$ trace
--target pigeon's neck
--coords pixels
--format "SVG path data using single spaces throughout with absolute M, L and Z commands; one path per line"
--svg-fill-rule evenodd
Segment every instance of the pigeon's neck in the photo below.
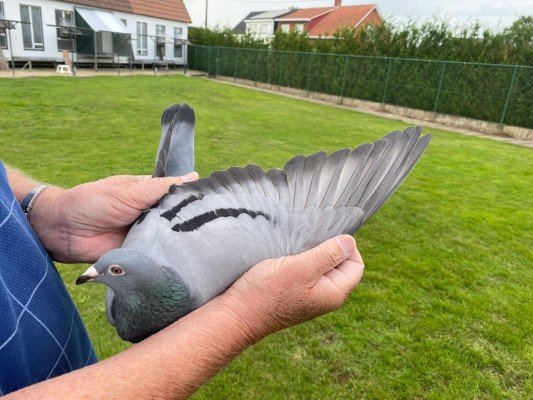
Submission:
M 193 310 L 196 303 L 188 287 L 172 272 L 166 271 L 162 278 L 156 282 L 143 286 L 142 290 L 127 290 L 115 292 L 112 310 L 118 334 L 124 339 L 133 342 L 140 341 L 162 329 Z

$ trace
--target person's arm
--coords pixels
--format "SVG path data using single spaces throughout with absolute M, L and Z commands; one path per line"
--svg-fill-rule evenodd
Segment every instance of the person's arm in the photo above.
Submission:
M 124 351 L 99 363 L 23 389 L 4 397 L 8 399 L 41 399 L 45 398 L 100 399 L 116 398 L 125 399 L 154 398 L 161 399 L 184 399 L 189 396 L 246 348 L 269 334 L 334 310 L 340 307 L 348 294 L 360 281 L 364 268 L 361 257 L 355 246 L 354 238 L 344 235 L 332 239 L 309 251 L 295 256 L 263 261 L 251 269 L 223 294 L 165 329 Z
M 199 177 L 196 171 L 181 177 L 154 178 L 147 176 L 115 176 L 65 189 L 52 185 L 38 196 L 31 213 L 30 224 L 45 248 L 55 261 L 67 263 L 94 262 L 105 252 L 121 246 L 123 242 L 130 225 L 137 219 L 143 210 L 157 203 L 168 190 L 171 185 L 195 180 Z M 39 183 L 15 169 L 7 167 L 8 181 L 19 203 Z
M 9 184 L 18 202 L 21 203 L 26 195 L 35 187 L 42 184 L 29 177 L 20 171 L 12 167 L 6 166 L 6 170 Z M 56 187 L 52 187 L 49 189 L 56 190 L 54 189 L 63 190 Z

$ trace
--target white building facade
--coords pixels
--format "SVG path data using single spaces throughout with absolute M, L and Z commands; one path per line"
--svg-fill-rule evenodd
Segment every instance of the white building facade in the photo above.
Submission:
M 282 9 L 284 10 L 265 11 L 244 20 L 246 33 L 251 34 L 255 37 L 262 39 L 265 41 L 270 41 L 274 37 L 277 23 L 276 18 L 287 14 L 293 11 L 290 9 Z
M 154 62 L 184 65 L 187 59 L 188 17 L 181 21 L 175 19 L 163 18 L 109 9 L 90 7 L 79 1 L 75 4 L 65 1 L 43 0 L 0 0 L 0 46 L 4 59 L 10 61 L 12 56 L 15 61 L 50 62 L 63 62 L 65 50 L 72 53 L 78 61 L 92 62 L 95 57 L 99 63 L 112 62 L 150 63 Z M 6 27 L 15 25 L 13 29 L 6 29 Z M 87 4 L 94 4 L 88 0 Z

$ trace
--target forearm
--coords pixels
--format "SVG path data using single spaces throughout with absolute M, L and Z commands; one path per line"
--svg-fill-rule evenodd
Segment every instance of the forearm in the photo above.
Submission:
M 56 186 L 51 186 L 39 195 L 35 202 L 31 216 L 30 223 L 46 249 L 52 252 L 57 247 L 67 243 L 67 232 L 61 228 L 61 216 L 62 208 L 57 206 L 58 200 L 61 194 L 66 190 Z M 35 187 L 41 184 L 18 170 L 10 167 L 6 167 L 9 184 L 18 202 L 21 203 L 26 195 Z
M 146 398 L 169 399 L 183 399 L 189 396 L 237 355 L 258 339 L 247 330 L 247 326 L 224 302 L 223 295 L 160 332 L 119 354 L 92 366 L 28 387 L 6 397 L 6 399 L 81 398 L 87 399 L 108 398 L 133 399 Z
M 6 166 L 7 175 L 10 186 L 18 202 L 21 203 L 26 195 L 36 186 L 40 184 L 39 183 L 18 170 L 8 166 Z

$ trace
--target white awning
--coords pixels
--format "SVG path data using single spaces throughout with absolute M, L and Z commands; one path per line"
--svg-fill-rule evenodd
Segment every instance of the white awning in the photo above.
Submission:
M 126 27 L 123 23 L 113 12 L 101 10 L 81 8 L 76 7 L 75 9 L 83 19 L 94 31 L 105 32 L 119 33 L 124 34 L 129 34 Z

